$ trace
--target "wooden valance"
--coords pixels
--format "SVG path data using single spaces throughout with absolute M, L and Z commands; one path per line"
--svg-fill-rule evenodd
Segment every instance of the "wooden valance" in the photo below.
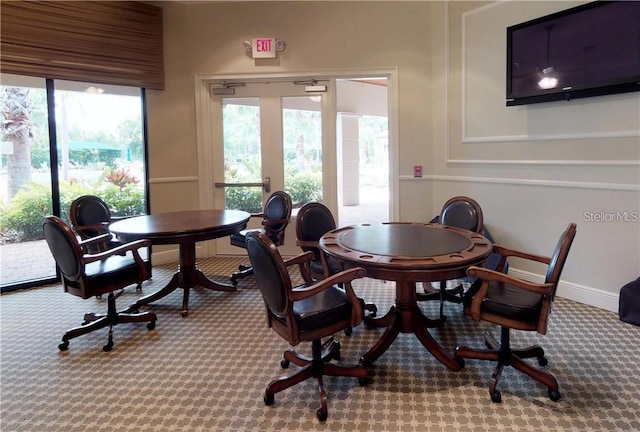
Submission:
M 151 89 L 164 89 L 164 78 L 162 20 L 162 9 L 148 4 L 124 1 L 1 1 L 1 24 L 0 69 L 5 73 L 87 82 L 132 86 Z

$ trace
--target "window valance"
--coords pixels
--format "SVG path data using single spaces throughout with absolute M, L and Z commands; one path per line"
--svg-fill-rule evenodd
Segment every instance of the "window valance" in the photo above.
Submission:
M 1 24 L 0 69 L 6 73 L 70 80 L 141 87 L 151 89 L 164 89 L 164 77 L 162 27 L 162 9 L 154 6 L 136 2 L 106 1 L 2 1 L 1 6 Z

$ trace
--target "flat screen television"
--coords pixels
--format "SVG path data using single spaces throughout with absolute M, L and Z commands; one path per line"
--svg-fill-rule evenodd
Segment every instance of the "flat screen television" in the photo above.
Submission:
M 506 105 L 510 106 L 564 100 L 636 91 L 640 91 L 640 1 L 596 1 L 512 26 L 507 28 L 507 60 Z

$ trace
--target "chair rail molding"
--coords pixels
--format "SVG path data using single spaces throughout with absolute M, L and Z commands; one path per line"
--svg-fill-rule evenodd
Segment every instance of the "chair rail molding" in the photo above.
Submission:
M 149 181 L 150 184 L 157 184 L 178 183 L 191 183 L 199 181 L 199 177 L 195 176 L 189 176 L 187 177 L 166 177 L 150 178 Z
M 527 179 L 505 178 L 474 177 L 462 176 L 429 175 L 418 178 L 407 175 L 399 176 L 399 181 L 431 181 L 454 182 L 477 183 L 506 184 L 504 185 L 520 185 L 582 189 L 623 191 L 640 192 L 640 184 L 635 184 L 612 183 L 598 182 L 591 182 L 569 181 L 547 180 Z
M 615 167 L 640 166 L 640 160 L 521 160 L 475 159 L 447 159 L 447 165 L 495 165 L 510 166 L 527 165 L 550 166 L 569 166 L 602 167 Z
M 619 138 L 636 138 L 640 137 L 640 130 L 631 129 L 627 130 L 608 131 L 581 133 L 544 134 L 534 135 L 516 135 L 494 136 L 479 136 L 471 137 L 467 136 L 464 126 L 463 131 L 462 144 L 475 144 L 505 142 L 524 142 L 547 141 L 572 140 L 598 139 Z

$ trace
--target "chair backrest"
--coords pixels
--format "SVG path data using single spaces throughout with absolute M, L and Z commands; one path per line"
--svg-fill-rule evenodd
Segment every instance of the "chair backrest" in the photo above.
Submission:
M 74 233 L 66 223 L 56 216 L 46 216 L 43 220 L 43 230 L 46 241 L 54 259 L 64 278 L 74 281 L 78 281 L 82 276 L 84 271 L 84 267 L 82 259 L 83 252 Z
M 311 202 L 302 206 L 298 212 L 296 219 L 296 234 L 298 240 L 309 242 L 317 242 L 326 233 L 336 228 L 336 222 L 330 210 L 323 204 L 319 202 Z M 313 248 L 308 246 L 301 246 L 302 251 L 312 251 L 317 254 L 317 248 Z
M 263 211 L 264 218 L 263 223 L 266 235 L 278 246 L 284 243 L 285 230 L 289 223 L 293 206 L 291 198 L 289 194 L 283 191 L 276 191 L 268 198 Z
M 545 283 L 554 283 L 554 289 L 552 297 L 554 299 L 556 289 L 571 246 L 576 234 L 577 227 L 575 223 L 570 223 L 559 239 L 551 259 L 545 278 Z
M 278 317 L 283 318 L 288 316 L 292 306 L 289 297 L 289 293 L 292 288 L 290 277 L 282 258 L 275 245 L 266 235 L 258 232 L 252 232 L 247 235 L 246 246 L 251 265 L 253 269 L 257 284 L 260 290 L 267 307 L 271 313 Z
M 480 233 L 483 226 L 483 214 L 480 206 L 474 199 L 464 196 L 457 196 L 450 199 L 443 205 L 439 218 L 439 224 L 461 228 Z
M 573 241 L 576 233 L 576 223 L 570 223 L 559 239 L 553 254 L 550 260 L 545 279 L 545 283 L 552 283 L 553 287 L 550 294 L 543 301 L 536 329 L 540 334 L 546 334 L 550 315 L 552 310 L 552 305 L 555 299 L 556 294 L 560 277 Z
M 70 220 L 75 230 L 81 238 L 86 239 L 107 232 L 107 227 L 111 220 L 111 213 L 107 204 L 99 197 L 91 195 L 85 195 L 77 198 L 71 203 L 70 210 Z M 100 230 L 99 226 L 103 224 L 105 228 Z M 79 228 L 83 226 L 87 228 Z

